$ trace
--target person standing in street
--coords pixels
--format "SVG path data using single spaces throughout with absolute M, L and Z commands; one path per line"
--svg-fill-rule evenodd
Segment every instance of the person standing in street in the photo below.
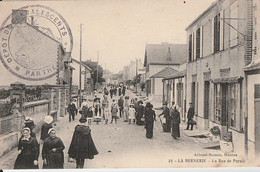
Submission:
M 188 118 L 187 126 L 185 130 L 189 130 L 189 127 L 191 124 L 191 129 L 190 130 L 193 130 L 193 125 L 194 111 L 193 104 L 191 103 L 189 103 L 189 107 L 190 106 L 188 110 L 187 120 Z
M 119 86 L 118 89 L 119 96 L 121 96 L 122 92 L 121 86 Z
M 105 121 L 105 112 L 104 111 L 107 104 L 108 106 L 108 102 L 109 103 L 107 98 L 105 94 L 103 97 L 102 104 L 102 116 Z
M 26 127 L 22 129 L 22 136 L 19 140 L 18 145 L 18 155 L 16 160 L 14 164 L 14 169 L 37 169 L 39 168 L 38 164 L 39 150 L 39 145 L 36 138 L 31 136 L 30 133 L 30 128 Z
M 85 119 L 87 118 L 81 117 L 79 121 L 80 123 L 75 128 L 73 135 L 68 152 L 69 157 L 72 158 L 76 159 L 76 168 L 84 168 L 84 163 L 85 159 L 92 159 L 95 157 L 93 156 L 98 154 L 98 152 L 93 141 L 91 134 L 91 130 L 89 126 L 87 125 L 86 124 L 87 120 Z
M 140 119 L 142 119 L 144 114 L 145 108 L 143 105 L 143 101 L 141 100 L 136 104 L 138 104 L 136 110 L 137 108 L 136 112 L 137 110 L 136 117 L 136 124 L 138 125 L 142 125 L 145 123 Z
M 41 128 L 41 135 L 40 140 L 41 138 L 41 143 L 43 143 L 45 139 L 49 137 L 48 130 L 52 128 L 52 124 L 51 124 L 53 121 L 53 117 L 49 115 L 47 115 L 44 119 L 44 123 Z
M 170 110 L 167 106 L 167 102 L 166 101 L 163 105 L 163 112 L 157 117 L 161 117 L 160 116 L 164 115 L 165 122 L 163 124 L 163 131 L 166 132 L 171 132 L 171 121 Z
M 152 108 L 153 108 L 153 106 L 149 101 L 146 105 L 147 110 L 145 110 L 145 124 L 146 134 L 146 138 L 150 138 L 149 139 L 153 137 L 153 131 L 154 121 L 156 121 L 156 117 L 155 112 Z
M 82 101 L 80 109 L 82 116 L 87 117 L 87 113 L 88 107 L 87 99 L 85 98 L 83 98 L 83 103 Z
M 110 89 L 110 94 L 111 100 L 113 97 L 113 91 L 114 93 L 113 88 L 112 86 Z
M 124 122 L 129 122 L 129 107 L 130 105 L 129 100 L 129 96 L 125 96 L 124 109 Z
M 172 128 L 172 137 L 175 139 L 180 138 L 180 125 L 179 127 L 180 123 L 180 115 L 179 111 L 178 111 L 176 106 L 174 106 L 174 108 L 171 112 Z
M 123 85 L 122 92 L 123 96 L 125 96 L 126 91 L 126 87 L 127 86 Z
M 123 114 L 124 106 L 124 102 L 123 97 L 122 95 L 118 101 L 119 111 L 120 118 L 122 118 Z
M 63 169 L 64 167 L 64 155 L 63 151 L 65 148 L 65 147 L 62 141 L 59 137 L 56 136 L 56 131 L 54 128 L 50 128 L 48 132 L 49 136 L 44 142 L 42 152 L 42 158 L 44 163 L 43 168 L 46 169 Z
M 67 110 L 69 114 L 69 122 L 71 122 L 71 117 L 74 122 L 76 111 L 77 113 L 77 109 L 72 99 L 71 99 L 69 104 Z
M 108 122 L 108 120 L 110 116 L 110 111 L 109 106 L 107 103 L 106 105 L 103 112 L 104 114 L 105 124 L 109 123 Z
M 130 104 L 129 109 L 129 124 L 131 124 L 132 119 L 134 124 L 135 124 L 135 109 L 133 104 Z
M 34 123 L 33 119 L 31 117 L 27 116 L 25 118 L 24 124 L 24 128 L 28 127 L 30 130 L 30 136 L 34 137 L 35 139 L 36 137 L 36 135 L 34 131 L 33 130 L 36 126 Z
M 87 117 L 88 125 L 91 125 L 91 122 L 93 118 L 93 109 L 92 111 L 93 107 L 91 106 L 89 106 L 87 113 Z
M 114 119 L 116 124 L 117 124 L 117 119 L 118 107 L 114 99 L 113 100 L 111 107 L 111 117 L 112 115 L 111 120 L 111 125 L 113 122 Z

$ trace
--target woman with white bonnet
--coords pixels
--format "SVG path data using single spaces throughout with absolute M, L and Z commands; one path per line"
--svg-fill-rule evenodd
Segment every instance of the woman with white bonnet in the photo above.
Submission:
M 33 137 L 29 134 L 31 134 L 30 128 L 26 127 L 22 129 L 22 136 L 19 141 L 18 146 L 18 155 L 14 165 L 14 169 L 36 169 L 40 168 L 38 166 L 39 148 L 39 145 L 35 137 Z
M 52 128 L 53 117 L 49 115 L 47 115 L 44 119 L 44 123 L 41 128 L 41 135 L 40 139 L 42 140 L 42 144 L 44 140 L 48 137 L 49 137 L 48 132 L 50 128 Z
M 63 169 L 64 167 L 64 155 L 63 151 L 65 148 L 65 147 L 62 141 L 59 137 L 56 136 L 56 130 L 53 128 L 52 128 L 48 130 L 49 137 L 44 140 L 44 142 L 42 152 L 42 157 L 44 165 L 43 166 L 44 169 Z

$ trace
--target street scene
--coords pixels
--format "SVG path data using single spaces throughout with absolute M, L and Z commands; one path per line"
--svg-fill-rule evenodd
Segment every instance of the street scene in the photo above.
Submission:
M 46 1 L 0 2 L 0 61 L 0 169 L 38 169 L 129 168 L 174 168 L 217 167 L 260 167 L 260 59 L 259 55 L 260 47 L 257 34 L 260 30 L 260 14 L 259 10 L 260 0 L 209 0 L 193 1 L 173 0 L 159 1 L 155 0 L 138 2 L 134 0 L 125 1 L 111 0 L 90 1 Z

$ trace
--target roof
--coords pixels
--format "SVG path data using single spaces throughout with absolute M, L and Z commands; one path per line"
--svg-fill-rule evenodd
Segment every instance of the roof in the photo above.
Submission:
M 214 2 L 203 12 L 194 20 L 191 22 L 185 30 L 187 31 L 188 27 L 189 28 L 201 18 L 203 17 L 201 16 L 203 16 L 213 8 L 217 5 L 218 1 L 219 1 L 221 0 L 217 0 Z
M 214 83 L 231 83 L 238 82 L 242 79 L 244 78 L 240 76 L 236 77 L 229 77 L 215 78 L 210 80 Z
M 259 58 L 252 60 L 252 62 L 244 68 L 244 71 L 250 71 L 260 69 L 260 58 Z
M 146 46 L 145 53 L 144 66 L 145 68 L 148 63 L 153 64 L 164 64 L 162 65 L 170 64 L 174 64 L 178 65 L 179 64 L 185 63 L 187 58 L 187 49 L 186 44 L 177 44 L 163 43 L 161 44 L 147 44 Z
M 182 78 L 182 77 L 186 76 L 186 70 L 181 70 L 183 71 L 180 71 L 176 73 L 170 75 L 164 78 L 164 80 L 174 79 L 178 78 Z
M 85 64 L 81 62 L 81 65 L 85 67 L 90 71 L 92 71 L 92 69 L 88 66 Z M 76 60 L 77 59 L 72 58 L 72 63 L 74 61 L 75 62 L 79 64 L 80 64 L 80 61 Z
M 152 76 L 150 77 L 153 78 L 164 78 L 170 75 L 178 72 L 178 71 L 170 67 L 167 67 L 165 68 Z

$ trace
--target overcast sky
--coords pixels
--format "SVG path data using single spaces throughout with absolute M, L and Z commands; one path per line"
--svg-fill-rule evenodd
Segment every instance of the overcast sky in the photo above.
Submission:
M 129 64 L 132 59 L 139 58 L 144 59 L 145 45 L 152 43 L 160 44 L 162 42 L 186 44 L 186 35 L 185 28 L 215 0 L 129 0 L 86 0 L 84 1 L 55 1 L 43 2 L 39 1 L 19 2 L 1 2 L 0 7 L 0 11 L 9 11 L 20 8 L 26 5 L 35 4 L 39 4 L 49 6 L 62 15 L 69 25 L 72 31 L 74 44 L 72 52 L 72 57 L 79 60 L 79 27 L 80 23 L 84 24 L 82 54 L 82 60 L 90 59 L 97 60 L 97 53 L 99 50 L 99 62 L 104 68 L 106 63 L 107 69 L 115 73 L 123 69 L 123 66 Z M 0 20 L 1 24 L 7 16 L 1 12 Z

